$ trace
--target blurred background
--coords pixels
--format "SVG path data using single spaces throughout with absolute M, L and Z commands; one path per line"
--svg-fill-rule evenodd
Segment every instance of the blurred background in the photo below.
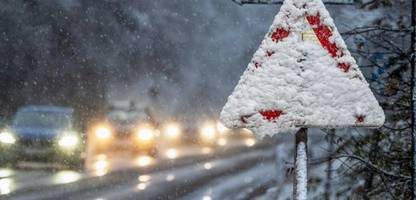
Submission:
M 54 103 L 71 106 L 94 115 L 113 101 L 134 101 L 140 106 L 158 107 L 167 117 L 179 113 L 189 115 L 206 115 L 217 114 L 243 71 L 276 13 L 277 6 L 238 7 L 231 1 L 119 1 L 95 1 L 60 0 L 56 1 L 10 1 L 2 2 L 1 9 L 1 72 L 1 112 L 8 117 L 20 105 L 31 103 Z

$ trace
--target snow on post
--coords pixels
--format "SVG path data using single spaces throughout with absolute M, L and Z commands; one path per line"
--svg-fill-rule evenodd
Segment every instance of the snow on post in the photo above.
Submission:
M 263 40 L 223 109 L 220 116 L 221 121 L 229 128 L 248 128 L 260 136 L 301 129 L 296 134 L 296 138 L 294 199 L 306 199 L 307 185 L 307 127 L 329 128 L 356 127 L 380 127 L 384 122 L 385 118 L 384 113 L 370 89 L 368 84 L 346 46 L 333 21 L 321 0 L 285 0 Z
M 297 151 L 296 164 L 296 181 L 297 179 L 296 185 L 297 190 L 298 188 L 296 195 L 294 199 L 299 200 L 306 200 L 307 198 L 307 161 L 306 148 L 306 144 L 302 142 L 298 144 L 296 151 Z

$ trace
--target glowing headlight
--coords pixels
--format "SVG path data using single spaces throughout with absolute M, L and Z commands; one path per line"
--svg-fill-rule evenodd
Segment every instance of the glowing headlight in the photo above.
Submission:
M 102 139 L 106 139 L 110 137 L 111 137 L 112 133 L 111 133 L 110 129 L 104 127 L 100 127 L 95 130 L 95 136 L 96 134 L 97 138 Z
M 1 132 L 0 135 L 0 141 L 1 143 L 10 144 L 14 144 L 16 141 L 16 139 L 12 133 L 5 131 L 6 132 Z
M 153 130 L 148 128 L 143 128 L 145 129 L 140 129 L 137 134 L 138 134 L 138 139 L 143 140 L 147 140 L 145 141 L 152 140 L 154 136 L 154 134 Z
M 224 138 L 220 138 L 217 142 L 217 144 L 221 146 L 225 146 L 227 144 L 227 140 Z
M 216 132 L 214 127 L 210 125 L 207 125 L 203 127 L 200 132 L 202 138 L 206 140 L 211 140 L 215 139 L 216 135 Z
M 58 144 L 58 145 L 62 147 L 69 148 L 75 147 L 78 143 L 79 142 L 79 138 L 75 135 L 64 135 L 59 139 Z
M 164 133 L 165 131 L 165 134 L 168 138 L 173 139 L 178 138 L 178 135 L 179 137 L 181 131 L 180 130 L 179 126 L 175 124 L 171 124 L 166 127 Z
M 256 141 L 254 138 L 247 138 L 245 141 L 246 146 L 250 147 L 255 145 Z

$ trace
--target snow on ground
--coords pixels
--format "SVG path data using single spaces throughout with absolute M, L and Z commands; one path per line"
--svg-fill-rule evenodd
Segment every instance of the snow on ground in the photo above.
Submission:
M 327 163 L 322 163 L 322 164 L 308 168 L 308 177 L 309 183 L 312 180 L 319 181 L 312 184 L 310 183 L 308 186 L 307 199 L 317 199 L 315 200 L 323 199 L 323 195 L 325 191 L 325 178 L 327 170 Z M 293 183 L 289 177 L 283 184 L 274 186 L 267 189 L 267 192 L 256 198 L 256 200 L 268 200 L 273 199 L 286 200 L 292 199 L 292 191 Z M 342 175 L 335 172 L 333 174 L 333 180 L 331 183 L 332 191 L 337 187 L 341 185 L 338 180 L 340 180 Z M 342 163 L 338 162 L 334 162 L 334 170 Z M 335 197 L 333 192 L 332 192 L 331 199 L 340 199 Z M 349 194 L 345 194 L 345 197 L 351 196 Z
M 324 162 L 319 164 L 308 165 L 308 169 L 307 174 L 308 182 L 307 199 L 323 199 L 323 195 L 325 191 L 325 187 L 328 163 Z M 325 139 L 325 133 L 317 129 L 310 129 L 308 135 L 308 156 L 309 162 L 327 156 L 328 152 L 328 143 Z M 280 200 L 293 199 L 293 176 L 286 176 L 284 182 L 272 186 L 267 189 L 265 193 L 261 194 L 254 199 L 258 200 L 263 200 L 278 199 Z M 340 197 L 336 197 L 334 191 L 344 187 L 342 181 L 343 173 L 339 170 L 342 164 L 342 160 L 335 160 L 332 165 L 333 172 L 332 176 L 332 180 L 330 184 L 331 188 L 330 192 L 331 194 L 331 199 L 340 199 Z M 337 131 L 337 135 L 350 134 L 354 133 L 354 129 L 345 129 Z M 342 194 L 345 200 L 353 194 Z M 288 154 L 286 150 L 282 151 L 279 151 L 278 154 Z M 289 154 L 287 158 L 291 158 Z

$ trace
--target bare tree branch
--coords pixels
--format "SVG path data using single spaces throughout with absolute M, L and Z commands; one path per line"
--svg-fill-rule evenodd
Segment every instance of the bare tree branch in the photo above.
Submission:
M 344 36 L 353 35 L 361 34 L 365 33 L 377 31 L 395 32 L 399 32 L 410 33 L 411 31 L 411 27 L 407 27 L 403 29 L 396 29 L 388 27 L 380 26 L 364 26 L 362 27 L 358 27 L 348 31 L 342 32 L 341 35 L 346 35 Z
M 359 156 L 348 154 L 343 154 L 341 155 L 336 155 L 332 157 L 332 159 L 336 159 L 347 158 L 353 159 L 359 161 L 364 164 L 369 168 L 379 173 L 393 178 L 410 180 L 412 178 L 409 176 L 398 174 L 394 174 L 387 171 L 383 169 L 369 161 Z M 325 158 L 320 158 L 312 160 L 309 162 L 307 163 L 312 165 L 319 164 L 320 164 L 324 162 L 327 162 L 330 157 L 323 157 Z

